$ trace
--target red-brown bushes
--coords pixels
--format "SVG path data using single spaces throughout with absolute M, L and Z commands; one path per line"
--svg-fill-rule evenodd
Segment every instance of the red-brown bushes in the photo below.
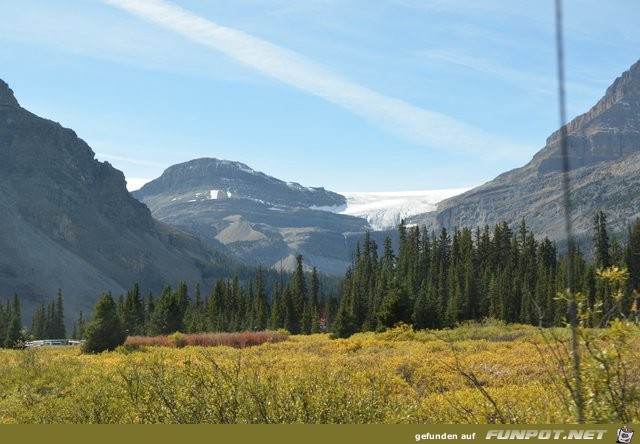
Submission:
M 258 332 L 218 333 L 198 333 L 185 335 L 186 345 L 191 346 L 201 346 L 205 347 L 226 346 L 237 348 L 244 348 L 259 345 L 265 343 L 273 343 L 285 341 L 289 338 L 289 334 L 281 331 L 262 331 Z M 136 347 L 145 346 L 155 346 L 176 347 L 176 341 L 172 341 L 169 336 L 155 336 L 151 337 L 143 336 L 129 336 L 124 345 Z

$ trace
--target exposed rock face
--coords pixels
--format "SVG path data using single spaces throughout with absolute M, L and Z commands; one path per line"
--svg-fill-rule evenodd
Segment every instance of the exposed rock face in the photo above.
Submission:
M 594 213 L 601 209 L 607 213 L 609 226 L 614 230 L 622 230 L 640 214 L 640 94 L 640 62 L 637 62 L 608 88 L 604 97 L 588 112 L 576 118 L 567 125 L 570 168 L 573 227 L 577 236 L 586 235 L 590 232 Z M 439 204 L 437 211 L 413 218 L 412 222 L 423 223 L 432 228 L 492 225 L 505 220 L 513 225 L 523 218 L 537 235 L 558 239 L 565 238 L 564 230 L 562 200 L 560 130 L 549 136 L 545 147 L 524 167 L 510 171 L 483 185 Z
M 12 91 L 9 87 L 7 83 L 0 79 L 0 107 L 9 107 L 13 108 L 20 107 Z
M 369 227 L 365 219 L 316 210 L 317 207 L 334 207 L 346 205 L 346 199 L 341 195 L 319 188 L 308 188 L 295 183 L 287 183 L 252 169 L 241 163 L 209 158 L 190 161 L 170 167 L 158 178 L 132 194 L 146 204 L 156 218 L 197 235 L 211 246 L 230 253 L 244 262 L 289 270 L 295 267 L 295 255 L 302 254 L 306 264 L 326 273 L 342 274 L 350 263 L 353 244 L 349 241 L 353 233 L 362 234 Z
M 71 130 L 37 116 L 21 108 L 6 83 L 0 81 L 0 227 L 0 287 L 5 298 L 16 292 L 22 299 L 26 314 L 36 304 L 54 297 L 58 288 L 62 289 L 68 318 L 73 319 L 80 308 L 90 314 L 95 301 L 102 293 L 110 290 L 119 295 L 137 281 L 143 288 L 158 291 L 167 283 L 175 283 L 181 280 L 194 283 L 203 281 L 202 270 L 206 269 L 212 258 L 211 253 L 197 240 L 153 219 L 148 208 L 127 193 L 124 175 L 107 163 L 97 161 L 91 148 Z

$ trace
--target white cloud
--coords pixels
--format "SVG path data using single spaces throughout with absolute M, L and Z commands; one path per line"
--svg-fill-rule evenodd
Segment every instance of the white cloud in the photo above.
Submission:
M 305 92 L 315 95 L 340 106 L 409 141 L 433 148 L 467 153 L 480 152 L 484 155 L 516 155 L 525 150 L 530 152 L 531 147 L 523 147 L 437 112 L 422 108 L 398 99 L 386 96 L 345 79 L 296 53 L 250 35 L 242 31 L 222 26 L 163 0 L 102 0 L 109 4 L 115 6 L 148 21 L 162 26 L 229 57 L 259 72 Z

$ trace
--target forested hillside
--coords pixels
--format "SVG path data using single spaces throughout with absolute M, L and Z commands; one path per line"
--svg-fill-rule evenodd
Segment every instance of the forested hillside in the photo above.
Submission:
M 404 223 L 399 226 L 399 248 L 395 253 L 388 238 L 380 251 L 377 244 L 366 237 L 356 252 L 352 267 L 346 272 L 340 306 L 333 329 L 337 336 L 347 336 L 357 331 L 381 330 L 400 322 L 411 324 L 417 329 L 451 327 L 462 321 L 488 318 L 545 326 L 559 325 L 564 321 L 567 303 L 556 296 L 567 287 L 567 256 L 559 254 L 558 246 L 547 238 L 536 239 L 523 220 L 515 231 L 504 222 L 492 227 L 455 229 L 452 233 L 443 228 L 438 234 L 415 226 L 408 228 Z M 584 252 L 577 248 L 572 252 L 576 285 L 585 306 L 594 312 L 589 322 L 595 326 L 606 324 L 613 316 L 627 316 L 634 314 L 638 295 L 635 291 L 640 280 L 640 222 L 636 221 L 629 230 L 627 243 L 623 245 L 609 238 L 606 226 L 606 215 L 599 211 L 593 218 L 594 261 L 586 261 Z M 629 273 L 629 283 L 621 300 L 614 300 L 611 285 L 598 278 L 598 272 L 613 266 L 626 267 Z

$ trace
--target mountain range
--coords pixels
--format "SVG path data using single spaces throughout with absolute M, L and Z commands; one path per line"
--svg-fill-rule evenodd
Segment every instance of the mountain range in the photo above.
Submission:
M 296 265 L 295 257 L 302 253 L 306 265 L 327 274 L 342 275 L 350 264 L 353 252 L 366 231 L 375 232 L 371 235 L 381 243 L 386 235 L 391 234 L 401 219 L 436 208 L 436 202 L 464 190 L 445 190 L 410 192 L 348 193 L 339 194 L 320 188 L 305 187 L 297 183 L 288 183 L 253 169 L 243 163 L 212 158 L 202 158 L 171 166 L 159 177 L 131 194 L 148 206 L 156 218 L 197 236 L 212 248 L 230 255 L 245 263 L 293 271 Z
M 91 148 L 71 130 L 22 109 L 8 85 L 0 80 L 0 283 L 4 296 L 19 293 L 26 312 L 51 299 L 59 287 L 64 292 L 66 308 L 72 313 L 81 309 L 88 312 L 99 295 L 106 290 L 120 295 L 135 282 L 154 292 L 179 281 L 208 283 L 229 273 L 230 256 L 248 264 L 291 270 L 299 253 L 305 257 L 305 263 L 327 273 L 341 275 L 350 263 L 358 241 L 366 230 L 380 243 L 400 219 L 432 229 L 491 225 L 504 221 L 514 226 L 523 218 L 534 234 L 557 240 L 564 239 L 559 130 L 550 135 L 544 147 L 525 165 L 471 190 L 449 190 L 437 193 L 337 193 L 278 180 L 238 162 L 209 158 L 197 159 L 170 167 L 159 177 L 130 195 L 123 174 L 106 162 L 97 161 Z M 573 225 L 577 236 L 588 236 L 596 210 L 605 210 L 611 231 L 623 231 L 640 213 L 640 61 L 615 80 L 595 106 L 567 124 Z

